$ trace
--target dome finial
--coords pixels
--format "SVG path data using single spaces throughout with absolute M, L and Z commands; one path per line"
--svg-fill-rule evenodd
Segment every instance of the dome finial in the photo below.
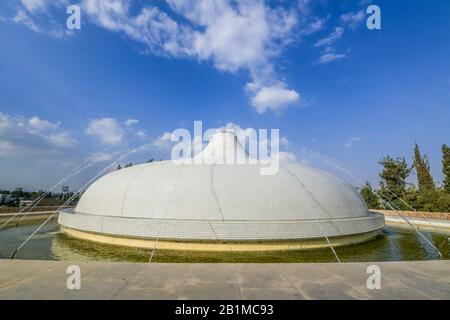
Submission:
M 212 136 L 208 144 L 201 153 L 196 156 L 196 158 L 200 157 L 208 163 L 212 162 L 223 163 L 236 163 L 236 160 L 248 159 L 249 156 L 247 152 L 240 142 L 238 136 L 234 130 L 230 128 L 222 128 L 217 130 Z

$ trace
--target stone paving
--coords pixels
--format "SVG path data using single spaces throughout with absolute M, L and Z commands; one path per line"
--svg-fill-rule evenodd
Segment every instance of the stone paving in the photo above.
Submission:
M 0 260 L 0 299 L 441 299 L 450 300 L 450 261 L 398 262 L 295 264 L 154 264 L 105 262 L 30 261 L 24 260 Z M 81 269 L 81 290 L 68 290 L 66 283 L 67 277 L 66 270 L 69 265 L 78 265 Z M 378 265 L 381 270 L 381 289 L 368 290 L 366 284 L 369 274 L 366 273 L 368 265 Z

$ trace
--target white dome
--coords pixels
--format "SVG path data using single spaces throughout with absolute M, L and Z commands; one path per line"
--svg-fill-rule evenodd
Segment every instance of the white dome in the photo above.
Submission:
M 291 220 L 316 218 L 323 219 L 333 217 L 338 218 L 363 217 L 369 212 L 359 194 L 350 186 L 330 174 L 297 164 L 281 164 L 278 174 L 261 176 L 260 165 L 239 165 L 217 164 L 209 165 L 203 164 L 177 165 L 168 160 L 154 163 L 144 164 L 112 172 L 95 182 L 82 196 L 76 208 L 76 212 L 87 214 L 123 217 L 170 219 L 248 220 Z
M 146 237 L 159 236 L 172 239 L 203 239 L 252 240 L 297 239 L 324 236 L 336 236 L 369 232 L 384 227 L 380 217 L 371 215 L 359 194 L 348 184 L 328 173 L 302 165 L 291 163 L 281 163 L 278 173 L 273 175 L 261 175 L 261 164 L 220 164 L 225 158 L 250 158 L 232 133 L 222 132 L 215 135 L 202 154 L 209 164 L 176 164 L 169 160 L 139 165 L 115 171 L 97 180 L 82 196 L 73 214 L 61 214 L 60 222 L 76 229 L 113 234 Z M 323 227 L 317 229 L 318 221 Z

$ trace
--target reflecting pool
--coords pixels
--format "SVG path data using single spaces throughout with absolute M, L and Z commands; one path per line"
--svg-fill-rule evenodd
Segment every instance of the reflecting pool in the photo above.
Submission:
M 59 231 L 59 225 L 54 221 L 44 226 L 16 255 L 15 259 L 56 260 L 85 261 L 115 261 L 148 262 L 153 249 L 135 249 L 95 243 L 68 237 Z M 437 252 L 421 237 L 414 230 L 386 227 L 376 239 L 365 243 L 335 248 L 338 255 L 342 262 L 389 261 L 424 260 L 439 259 Z M 152 262 L 277 262 L 336 262 L 335 258 L 329 248 L 322 249 L 272 252 L 204 252 L 156 250 L 153 255 Z M 11 227 L 0 231 L 0 258 L 8 258 L 15 249 L 37 228 L 38 224 L 28 224 L 15 227 Z M 445 260 L 450 258 L 450 252 L 448 236 L 441 234 L 422 231 L 424 236 L 439 249 Z

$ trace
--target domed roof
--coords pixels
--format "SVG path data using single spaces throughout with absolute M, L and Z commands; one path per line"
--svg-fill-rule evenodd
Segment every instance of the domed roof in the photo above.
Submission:
M 220 132 L 215 135 L 208 146 L 198 155 L 186 162 L 163 161 L 139 165 L 112 172 L 99 179 L 86 190 L 75 209 L 60 212 L 58 220 L 67 232 L 84 232 L 129 238 L 191 240 L 251 241 L 294 240 L 365 234 L 372 234 L 384 227 L 383 216 L 370 213 L 358 193 L 349 185 L 328 173 L 298 164 L 290 163 L 280 163 L 279 170 L 270 175 L 262 175 L 262 168 L 268 169 L 266 164 L 253 164 L 253 160 L 240 144 L 235 135 L 228 132 Z M 119 240 L 105 240 L 115 243 Z M 285 244 L 290 249 L 292 244 Z
M 82 196 L 75 211 L 79 213 L 123 217 L 167 219 L 238 220 L 289 220 L 312 219 L 347 218 L 365 217 L 368 213 L 368 209 L 358 193 L 346 183 L 328 173 L 299 164 L 289 163 L 281 163 L 278 173 L 271 175 L 261 175 L 262 164 L 228 164 L 223 160 L 229 157 L 249 159 L 249 155 L 239 143 L 235 135 L 228 132 L 220 132 L 213 137 L 210 143 L 202 152 L 205 164 L 176 164 L 170 160 L 139 165 L 112 172 L 95 182 Z

